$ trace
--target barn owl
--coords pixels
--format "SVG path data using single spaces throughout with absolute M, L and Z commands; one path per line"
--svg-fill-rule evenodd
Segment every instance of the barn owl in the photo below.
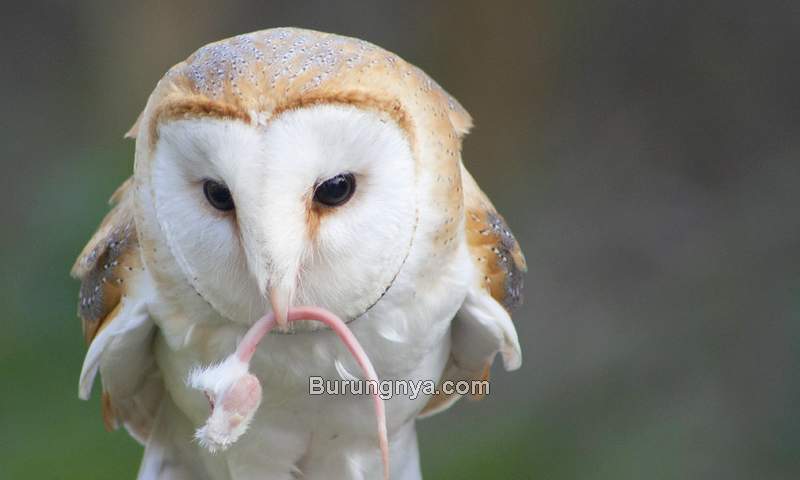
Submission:
M 520 301 L 525 261 L 510 229 L 461 162 L 461 143 L 473 122 L 463 107 L 422 71 L 393 54 L 361 40 L 307 30 L 284 28 L 250 33 L 207 45 L 170 69 L 158 83 L 129 135 L 136 143 L 134 174 L 112 195 L 112 208 L 77 260 L 71 273 L 80 280 L 79 312 L 88 349 L 79 382 L 79 397 L 89 398 L 96 375 L 100 373 L 102 417 L 109 430 L 121 425 L 145 447 L 139 479 L 372 479 L 384 476 L 370 397 L 354 395 L 309 395 L 309 378 L 360 377 L 360 368 L 325 318 L 338 318 L 379 379 L 439 382 L 485 378 L 498 352 L 507 371 L 521 365 L 520 345 L 509 313 Z M 414 420 L 447 409 L 460 395 L 439 390 L 415 398 L 399 394 L 383 400 L 391 479 L 421 478 Z M 266 313 L 278 326 L 252 347 L 246 365 L 229 363 L 247 335 Z M 215 428 L 215 414 L 225 408 L 228 416 Z

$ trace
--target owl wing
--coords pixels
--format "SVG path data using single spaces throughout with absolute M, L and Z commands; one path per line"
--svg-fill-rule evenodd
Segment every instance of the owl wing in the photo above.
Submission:
M 447 380 L 488 380 L 490 368 L 496 354 L 501 353 L 505 370 L 515 370 L 521 366 L 521 351 L 516 332 L 509 313 L 521 303 L 523 276 L 527 269 L 523 254 L 509 227 L 463 165 L 461 171 L 464 195 L 466 240 L 474 268 L 475 277 L 466 297 L 451 325 L 451 354 L 440 383 Z M 420 416 L 429 416 L 447 408 L 461 397 L 457 394 L 448 395 L 440 393 L 431 398 Z
M 111 197 L 112 208 L 78 258 L 70 273 L 81 281 L 78 314 L 82 322 L 84 336 L 89 346 L 80 376 L 79 397 L 88 400 L 97 372 L 101 373 L 103 391 L 101 401 L 103 419 L 107 429 L 115 429 L 122 423 L 136 439 L 143 442 L 147 439 L 156 416 L 164 388 L 153 357 L 152 344 L 155 326 L 147 311 L 147 306 L 154 293 L 152 282 L 141 261 L 140 251 L 133 214 L 133 194 L 132 180 L 128 179 Z

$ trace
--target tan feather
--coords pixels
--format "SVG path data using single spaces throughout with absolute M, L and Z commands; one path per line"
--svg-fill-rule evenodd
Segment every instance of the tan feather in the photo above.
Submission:
M 103 391 L 101 398 L 101 412 L 104 424 L 107 431 L 113 431 L 118 428 L 118 424 L 117 414 L 110 395 L 107 391 Z
M 135 122 L 127 132 L 125 133 L 124 138 L 130 139 L 134 139 L 138 136 L 140 124 L 144 115 L 144 111 L 141 111 Z
M 73 266 L 71 274 L 81 281 L 79 299 L 78 314 L 82 321 L 84 336 L 87 343 L 91 342 L 104 325 L 110 322 L 118 311 L 119 304 L 125 294 L 126 282 L 133 270 L 141 268 L 138 242 L 132 212 L 132 181 L 128 178 L 112 196 L 111 201 L 114 205 L 81 253 Z
M 469 249 L 478 270 L 482 274 L 480 280 L 483 288 L 509 311 L 520 304 L 522 300 L 521 296 L 523 275 L 527 270 L 526 261 L 518 243 L 503 217 L 497 211 L 466 169 L 462 167 L 462 180 L 464 187 L 464 202 L 466 214 L 466 236 Z

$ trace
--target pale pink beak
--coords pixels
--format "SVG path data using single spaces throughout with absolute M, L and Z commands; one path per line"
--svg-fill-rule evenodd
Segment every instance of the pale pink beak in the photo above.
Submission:
M 288 324 L 288 315 L 290 299 L 290 294 L 285 289 L 278 287 L 269 288 L 269 298 L 272 310 L 274 314 L 277 325 L 280 329 L 285 330 Z

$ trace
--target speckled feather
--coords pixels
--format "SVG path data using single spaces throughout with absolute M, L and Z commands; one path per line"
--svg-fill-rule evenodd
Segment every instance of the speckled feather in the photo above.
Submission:
M 142 268 L 129 190 L 132 184 L 130 178 L 116 191 L 111 200 L 113 208 L 103 220 L 98 230 L 86 246 L 74 265 L 71 274 L 81 281 L 78 309 L 78 314 L 82 321 L 84 335 L 87 344 L 93 339 L 104 325 L 111 321 L 122 298 L 125 294 L 125 283 L 132 271 Z
M 518 243 L 503 217 L 499 214 L 468 172 L 464 169 L 462 176 L 465 194 L 466 225 L 467 243 L 474 261 L 483 275 L 479 280 L 484 288 L 509 311 L 522 303 L 523 274 L 527 271 L 526 261 Z

